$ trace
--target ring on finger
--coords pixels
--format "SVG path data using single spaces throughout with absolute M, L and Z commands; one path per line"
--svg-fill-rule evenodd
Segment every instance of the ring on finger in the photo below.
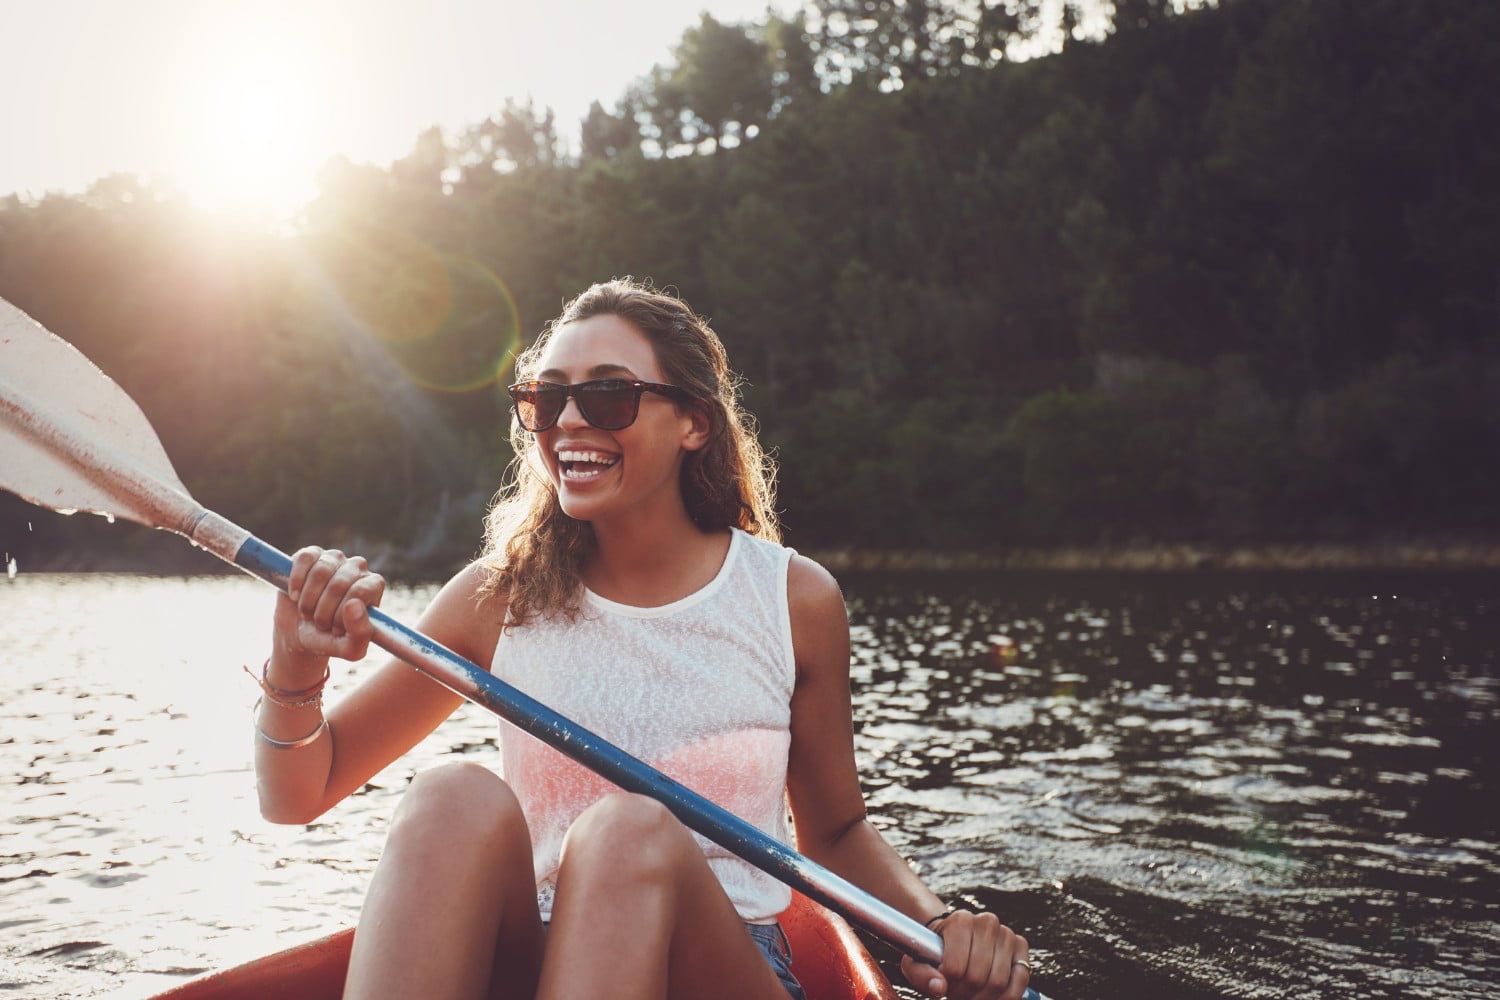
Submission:
M 1029 960 L 1023 959 L 1017 959 L 1012 962 L 1012 966 L 1024 966 L 1030 975 L 1033 971 L 1033 965 Z

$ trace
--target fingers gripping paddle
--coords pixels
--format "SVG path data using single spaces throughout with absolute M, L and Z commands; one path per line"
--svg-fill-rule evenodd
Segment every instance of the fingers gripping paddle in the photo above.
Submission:
M 171 531 L 284 591 L 291 565 L 288 556 L 196 502 L 181 483 L 150 424 L 132 399 L 84 356 L 12 305 L 0 298 L 0 486 L 39 506 L 67 513 L 84 510 Z M 465 698 L 489 710 L 628 791 L 648 795 L 664 804 L 687 826 L 914 957 L 937 965 L 943 945 L 939 935 L 678 783 L 416 631 L 371 608 L 376 643 Z

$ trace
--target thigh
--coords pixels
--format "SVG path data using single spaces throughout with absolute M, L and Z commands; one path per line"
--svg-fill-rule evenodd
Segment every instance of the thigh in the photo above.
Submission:
M 529 833 L 515 797 L 498 777 L 474 764 L 442 765 L 417 777 L 402 800 L 365 900 L 350 960 L 345 996 L 367 998 L 489 996 L 529 997 L 535 988 L 542 957 L 541 925 L 537 910 Z
M 707 879 L 699 891 L 705 898 L 699 901 L 685 900 L 683 920 L 679 921 L 668 954 L 668 997 L 686 1000 L 710 996 L 727 1000 L 789 1000 L 789 988 L 772 963 L 772 955 L 763 948 L 732 906 L 717 879 L 703 860 L 703 871 Z M 782 942 L 767 939 L 767 944 L 774 948 Z M 780 937 L 779 929 L 770 926 L 769 930 Z
M 622 997 L 721 998 L 725 1000 L 787 1000 L 788 992 L 743 923 L 690 832 L 659 804 L 636 796 L 616 796 L 593 807 L 574 826 L 565 843 L 543 967 L 541 997 L 569 997 L 608 985 L 611 995 Z

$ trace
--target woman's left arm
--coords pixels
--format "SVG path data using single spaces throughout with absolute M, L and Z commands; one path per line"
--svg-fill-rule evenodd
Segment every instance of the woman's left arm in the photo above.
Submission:
M 929 890 L 868 820 L 855 766 L 849 666 L 850 646 L 847 613 L 838 585 L 824 567 L 802 556 L 793 556 L 787 583 L 797 675 L 791 710 L 791 745 L 788 769 L 788 788 L 799 851 L 918 921 L 928 921 L 945 911 L 943 902 Z M 1026 942 L 992 915 L 958 911 L 934 925 L 944 940 L 944 958 L 938 969 L 906 957 L 902 969 L 914 986 L 935 997 L 944 995 L 966 1000 L 1019 1000 L 1029 981 Z

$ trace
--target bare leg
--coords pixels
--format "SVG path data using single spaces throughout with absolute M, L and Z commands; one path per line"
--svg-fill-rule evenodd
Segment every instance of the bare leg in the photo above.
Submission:
M 787 993 L 754 943 L 687 829 L 660 804 L 645 797 L 620 793 L 605 798 L 585 812 L 570 830 L 564 845 L 551 928 L 537 997 L 552 1000 L 598 995 L 632 1000 L 713 997 L 725 1000 L 787 1000 Z
M 416 777 L 399 805 L 361 913 L 344 994 L 348 998 L 532 998 L 543 954 L 543 935 L 536 903 L 530 839 L 520 805 L 506 783 L 480 765 L 461 763 L 441 766 Z

